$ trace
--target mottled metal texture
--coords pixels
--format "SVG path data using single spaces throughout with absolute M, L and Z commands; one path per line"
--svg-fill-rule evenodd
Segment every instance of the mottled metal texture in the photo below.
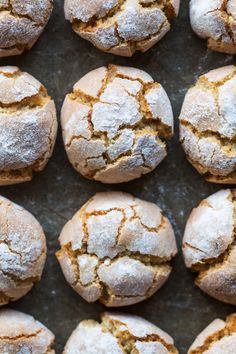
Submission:
M 174 139 L 170 141 L 168 157 L 154 172 L 138 180 L 125 184 L 112 187 L 86 180 L 73 170 L 69 163 L 64 150 L 60 131 L 53 156 L 44 172 L 36 174 L 32 182 L 8 187 L 0 187 L 0 194 L 22 205 L 35 215 L 42 224 L 46 233 L 48 245 L 48 256 L 45 271 L 41 282 L 23 299 L 10 306 L 31 314 L 41 321 L 55 333 L 57 353 L 61 353 L 66 340 L 79 321 L 89 318 L 98 318 L 98 314 L 105 309 L 101 304 L 87 304 L 67 285 L 55 256 L 55 251 L 59 248 L 57 239 L 62 227 L 73 214 L 97 191 L 114 190 L 128 191 L 138 197 L 157 203 L 171 220 L 175 229 L 180 249 L 184 226 L 191 209 L 199 203 L 201 199 L 222 188 L 222 186 L 206 183 L 187 161 L 178 140 L 178 117 L 185 92 L 192 85 L 199 75 L 212 69 L 235 62 L 232 56 L 217 53 L 207 50 L 205 42 L 197 38 L 190 28 L 188 12 L 188 0 L 182 0 L 179 17 L 174 23 L 171 30 L 160 43 L 145 54 L 137 54 L 132 58 L 122 58 L 100 52 L 89 43 L 79 38 L 71 29 L 71 25 L 64 20 L 63 0 L 56 0 L 52 17 L 44 33 L 34 48 L 23 56 L 0 60 L 0 65 L 16 65 L 38 78 L 47 88 L 51 96 L 57 101 L 58 117 L 65 94 L 71 90 L 73 84 L 83 75 L 94 68 L 111 63 L 138 67 L 148 72 L 166 88 L 174 108 L 176 130 Z M 184 265 L 181 250 L 173 263 L 174 270 L 167 284 L 152 298 L 142 303 L 124 309 L 124 311 L 142 316 L 156 324 L 173 336 L 181 353 L 185 353 L 197 334 L 216 317 L 223 317 L 234 311 L 234 307 L 223 304 L 206 296 L 194 286 L 193 277 Z

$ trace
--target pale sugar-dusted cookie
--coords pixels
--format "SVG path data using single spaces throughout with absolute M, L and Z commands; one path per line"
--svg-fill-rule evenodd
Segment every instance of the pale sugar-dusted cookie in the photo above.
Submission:
M 126 306 L 142 301 L 153 295 L 167 280 L 171 271 L 170 261 L 177 252 L 176 242 L 173 230 L 169 221 L 155 204 L 138 199 L 128 194 L 117 192 L 109 192 L 105 193 L 98 193 L 85 204 L 64 227 L 59 238 L 61 248 L 57 256 L 66 279 L 71 286 L 88 302 L 99 300 L 107 306 Z
M 193 210 L 187 222 L 183 240 L 183 252 L 186 266 L 193 271 L 198 273 L 196 280 L 196 285 L 207 294 L 221 301 L 236 305 L 236 255 L 235 234 L 236 216 L 235 218 L 236 202 L 236 191 L 228 189 L 217 192 L 201 202 L 199 206 Z
M 53 7 L 53 1 L 51 0 L 1 0 L 0 3 L 0 57 L 12 56 L 22 54 L 25 50 L 29 50 L 35 43 L 43 31 L 50 17 Z
M 31 353 L 36 354 L 55 354 L 53 347 L 55 337 L 52 332 L 39 322 L 35 320 L 32 316 L 14 310 L 8 309 L 4 309 L 0 311 L 0 352 L 3 354 L 27 354 Z
M 101 324 L 93 320 L 86 320 L 81 322 L 74 331 L 70 337 L 65 347 L 63 354 L 108 354 L 106 353 L 113 354 L 134 353 L 145 354 L 149 353 L 168 354 L 178 354 L 178 350 L 174 345 L 173 339 L 165 332 L 151 323 L 142 318 L 133 315 L 117 313 L 109 313 L 107 312 L 101 315 Z
M 87 0 L 65 0 L 64 6 L 66 19 L 70 21 L 75 32 L 83 38 L 91 42 L 95 46 L 103 51 L 123 56 L 131 56 L 137 51 L 145 52 L 160 40 L 170 29 L 172 19 L 178 15 L 180 0 L 164 0 L 153 2 L 153 0 L 112 0 L 108 1 L 104 0 L 93 0 L 88 2 Z
M 210 49 L 221 52 L 231 54 L 236 54 L 236 0 L 190 0 L 190 15 L 191 25 L 193 30 L 198 36 L 207 40 L 208 46 Z
M 57 124 L 56 111 L 54 102 L 47 93 L 45 87 L 36 79 L 27 73 L 21 71 L 16 67 L 10 66 L 8 67 L 0 67 L 0 186 L 28 181 L 32 179 L 34 171 L 39 171 L 43 170 L 49 159 L 52 153 L 55 142 L 57 130 Z
M 133 68 L 110 65 L 90 72 L 76 83 L 72 92 L 66 96 L 62 109 L 61 120 L 65 147 L 70 161 L 74 168 L 84 176 L 105 183 L 118 183 L 130 181 L 152 171 L 167 155 L 165 140 L 173 135 L 173 115 L 171 105 L 168 97 L 162 86 L 154 81 L 146 72 Z
M 236 183 L 236 145 L 235 141 L 236 137 L 236 67 L 232 65 L 213 70 L 201 76 L 195 85 L 189 89 L 185 97 L 180 116 L 180 139 L 185 152 L 188 159 L 198 172 L 204 175 L 207 180 L 211 182 L 229 184 Z
M 231 314 L 233 315 L 228 316 L 225 321 L 218 319 L 215 320 L 200 333 L 188 351 L 188 354 L 234 354 L 236 351 L 236 314 Z
M 34 284 L 40 280 L 45 262 L 47 249 L 45 236 L 42 228 L 36 219 L 31 214 L 21 207 L 2 197 L 0 197 L 0 306 L 19 299 L 30 291 Z

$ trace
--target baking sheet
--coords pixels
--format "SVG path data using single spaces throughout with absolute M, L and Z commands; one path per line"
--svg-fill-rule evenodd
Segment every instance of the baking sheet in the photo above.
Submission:
M 222 188 L 221 186 L 207 183 L 197 173 L 186 160 L 178 140 L 178 123 L 177 119 L 186 90 L 192 85 L 199 75 L 211 69 L 235 62 L 232 56 L 212 52 L 206 49 L 206 43 L 195 36 L 189 25 L 188 8 L 189 1 L 182 0 L 179 18 L 174 22 L 171 32 L 165 36 L 163 40 L 145 54 L 137 54 L 132 58 L 122 58 L 100 52 L 89 43 L 79 38 L 72 30 L 70 24 L 65 21 L 63 11 L 63 0 L 56 0 L 53 15 L 44 33 L 35 47 L 29 52 L 19 57 L 0 59 L 0 65 L 16 65 L 33 75 L 43 83 L 57 103 L 58 117 L 65 94 L 70 91 L 75 81 L 92 69 L 111 63 L 136 67 L 145 70 L 164 86 L 170 96 L 175 116 L 175 137 L 170 141 L 168 157 L 154 172 L 136 181 L 116 186 L 104 185 L 86 180 L 73 170 L 67 159 L 62 142 L 60 129 L 54 153 L 46 169 L 41 174 L 36 174 L 32 182 L 8 187 L 0 187 L 0 194 L 23 206 L 35 215 L 42 225 L 46 233 L 48 245 L 48 254 L 46 266 L 41 282 L 35 286 L 31 292 L 21 300 L 9 306 L 33 315 L 51 329 L 56 334 L 56 352 L 61 353 L 68 337 L 79 321 L 90 318 L 98 319 L 99 313 L 106 309 L 100 304 L 88 304 L 67 285 L 54 255 L 58 247 L 57 239 L 62 227 L 72 216 L 96 191 L 119 190 L 130 192 L 138 197 L 157 203 L 171 220 L 175 230 L 180 252 L 174 261 L 172 275 L 164 287 L 149 300 L 122 310 L 139 315 L 156 324 L 173 336 L 180 353 L 185 353 L 197 334 L 211 321 L 217 317 L 224 317 L 235 310 L 233 306 L 229 306 L 206 296 L 194 286 L 193 277 L 184 266 L 180 248 L 184 226 L 191 209 L 205 197 Z

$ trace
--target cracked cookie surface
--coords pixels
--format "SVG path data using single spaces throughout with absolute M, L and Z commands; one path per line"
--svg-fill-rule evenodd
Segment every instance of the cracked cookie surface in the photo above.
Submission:
M 178 354 L 178 351 L 174 345 L 173 339 L 165 332 L 151 323 L 142 318 L 133 315 L 117 313 L 109 313 L 107 312 L 101 315 L 101 323 L 91 320 L 82 321 L 74 331 L 66 344 L 63 354 L 105 354 L 109 352 L 111 354 L 120 354 L 124 353 L 129 354 L 144 354 L 148 353 L 169 354 Z
M 179 0 L 112 0 L 108 1 L 104 0 L 93 0 L 88 3 L 87 0 L 65 0 L 65 16 L 72 24 L 73 30 L 83 38 L 91 42 L 95 46 L 101 50 L 118 55 L 125 56 L 132 56 L 137 51 L 145 52 L 160 40 L 170 29 L 170 23 L 172 19 L 178 15 L 179 7 Z
M 207 294 L 221 301 L 236 305 L 236 248 L 235 235 L 236 219 L 235 215 L 236 205 L 236 191 L 228 189 L 217 192 L 201 202 L 199 206 L 193 210 L 187 222 L 183 240 L 183 252 L 186 266 L 194 272 L 198 273 L 196 280 L 196 285 Z
M 53 0 L 0 0 L 0 57 L 19 55 L 33 46 L 42 32 L 48 21 L 52 11 L 53 5 Z
M 45 88 L 39 81 L 27 73 L 21 72 L 19 68 L 15 67 L 0 67 L 0 170 L 0 185 L 5 185 L 24 182 L 32 179 L 34 171 L 39 171 L 43 170 L 49 159 L 52 153 L 55 142 L 57 131 L 57 122 L 55 105 L 53 100 L 49 97 Z
M 200 353 L 209 354 L 234 354 L 236 351 L 236 315 L 232 314 L 226 318 L 226 322 L 220 319 L 215 320 L 200 333 L 188 351 L 188 354 L 202 354 Z
M 232 184 L 236 184 L 236 67 L 232 65 L 213 70 L 200 77 L 195 85 L 189 89 L 185 97 L 179 119 L 180 121 L 180 140 L 190 163 L 197 169 L 199 173 L 203 174 L 208 181 L 216 183 Z
M 40 280 L 45 262 L 47 250 L 45 236 L 42 228 L 36 219 L 31 214 L 21 207 L 2 197 L 0 197 L 0 306 L 19 299 L 30 291 L 34 284 Z
M 107 67 L 102 67 L 87 74 L 74 85 L 73 92 L 67 95 L 62 108 L 61 119 L 64 143 L 70 161 L 74 168 L 84 176 L 105 183 L 117 183 L 126 182 L 138 178 L 154 169 L 165 157 L 167 153 L 165 141 L 173 135 L 173 115 L 171 105 L 168 97 L 162 86 L 154 81 L 146 72 L 132 68 L 111 65 Z
M 208 47 L 213 50 L 225 53 L 232 54 L 236 54 L 236 0 L 190 0 L 190 15 L 191 25 L 194 32 L 200 37 L 206 39 L 208 43 Z
M 76 292 L 89 302 L 99 300 L 107 306 L 125 306 L 140 302 L 153 295 L 167 280 L 171 271 L 170 261 L 177 252 L 175 237 L 169 220 L 163 216 L 161 210 L 154 204 L 135 198 L 129 194 L 118 192 L 109 192 L 105 193 L 98 193 L 85 204 L 64 227 L 59 238 L 61 249 L 56 254 L 66 279 Z
M 55 354 L 53 347 L 55 336 L 46 327 L 36 320 L 31 316 L 17 311 L 8 309 L 0 310 L 0 352 L 8 354 Z

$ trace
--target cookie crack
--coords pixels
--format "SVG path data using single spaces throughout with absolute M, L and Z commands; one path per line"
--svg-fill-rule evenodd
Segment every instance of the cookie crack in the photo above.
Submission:
M 232 315 L 227 317 L 226 321 L 225 326 L 224 328 L 218 331 L 207 337 L 202 345 L 196 348 L 189 351 L 189 354 L 200 354 L 204 353 L 208 350 L 217 342 L 226 337 L 228 337 L 236 333 L 236 320 L 234 315 Z
M 136 341 L 144 342 L 159 342 L 168 350 L 170 354 L 177 354 L 178 352 L 174 345 L 168 343 L 162 338 L 157 334 L 153 334 L 142 337 L 135 336 L 131 333 L 130 333 L 126 324 L 119 320 L 107 319 L 103 315 L 101 324 L 104 332 L 108 332 L 114 336 L 117 340 L 124 353 L 129 354 L 133 353 L 136 349 L 135 344 L 136 346 Z

